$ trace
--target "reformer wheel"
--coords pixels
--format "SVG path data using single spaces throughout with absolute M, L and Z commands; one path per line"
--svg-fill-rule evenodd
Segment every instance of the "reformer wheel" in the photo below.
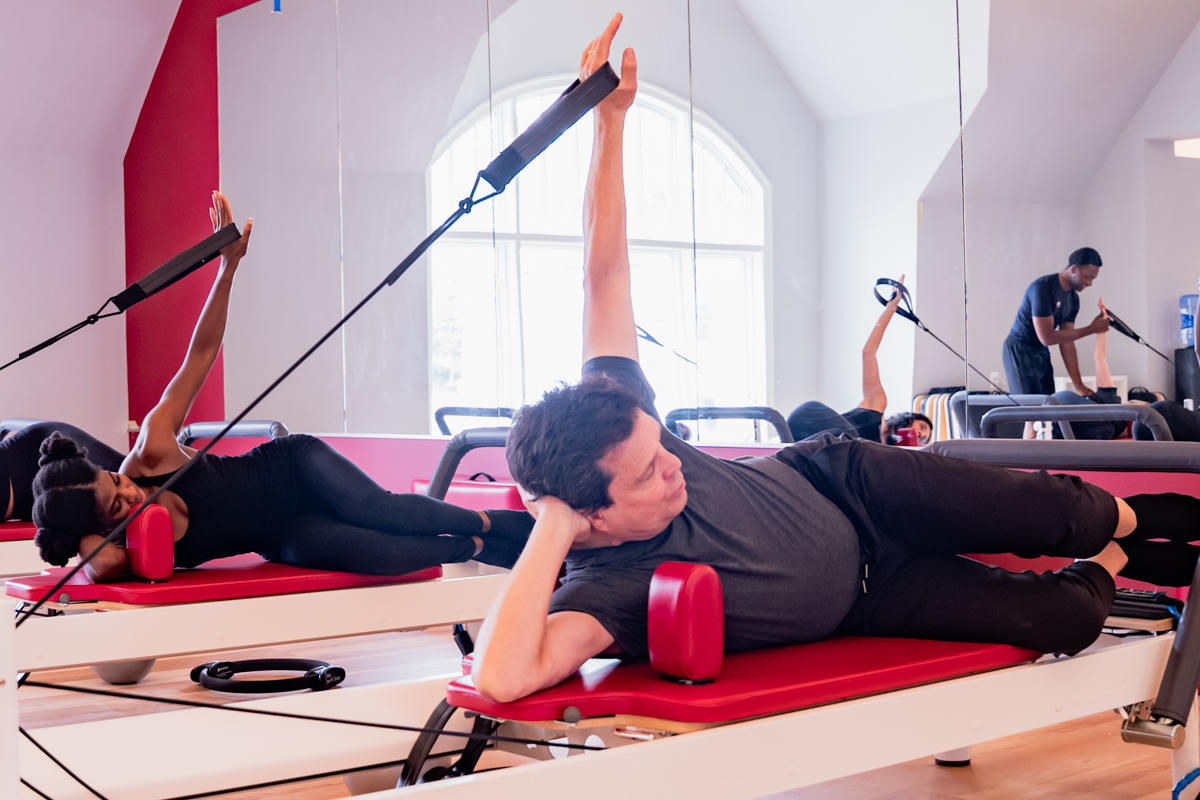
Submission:
M 449 766 L 437 765 L 422 773 L 422 771 L 435 743 L 457 708 L 443 699 L 437 706 L 425 724 L 426 730 L 419 734 L 406 760 L 397 788 L 471 774 L 476 767 L 492 736 L 499 727 L 500 722 L 481 716 L 476 716 L 472 728 L 473 737 L 465 740 L 459 759 Z
M 422 775 L 421 771 L 443 729 L 458 708 L 441 699 L 423 726 L 426 730 L 418 734 L 406 759 L 397 787 L 405 787 L 414 785 L 420 781 Z

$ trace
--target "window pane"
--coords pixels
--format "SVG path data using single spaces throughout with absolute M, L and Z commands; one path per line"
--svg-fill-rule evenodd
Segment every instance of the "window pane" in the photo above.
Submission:
M 765 405 L 765 338 L 759 257 L 749 255 L 732 255 L 699 252 L 697 256 L 697 297 L 700 405 L 728 406 Z M 734 428 L 749 431 L 749 423 L 704 423 L 700 430 L 727 437 Z
M 495 252 L 489 244 L 443 241 L 430 252 L 430 318 L 431 324 L 430 365 L 431 407 L 454 406 L 494 407 L 498 405 L 497 321 L 495 299 Z M 431 420 L 431 432 L 437 431 Z
M 694 309 L 690 250 L 661 248 L 630 248 L 635 323 L 662 345 L 655 344 L 644 337 L 639 340 L 639 359 L 656 395 L 656 405 L 663 416 L 672 409 L 696 405 L 696 362 L 694 327 Z
M 677 108 L 647 96 L 638 99 L 629 113 L 626 124 L 625 149 L 625 170 L 628 217 L 627 234 L 633 239 L 654 239 L 689 243 L 692 238 L 690 160 L 687 147 L 689 116 L 684 108 Z
M 582 251 L 580 245 L 525 245 L 519 248 L 520 278 L 520 308 L 523 337 L 524 371 L 524 402 L 531 402 L 561 381 L 576 382 L 580 374 L 582 343 Z
M 715 138 L 711 133 L 698 131 L 694 146 L 696 177 L 696 239 L 702 243 L 762 245 L 764 240 L 763 188 L 744 163 L 729 147 Z

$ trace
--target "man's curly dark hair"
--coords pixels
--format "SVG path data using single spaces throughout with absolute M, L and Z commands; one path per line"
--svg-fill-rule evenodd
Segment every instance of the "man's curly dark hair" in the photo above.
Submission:
M 540 402 L 520 408 L 508 437 L 506 455 L 512 477 L 536 499 L 549 494 L 585 515 L 612 505 L 609 487 L 612 477 L 601 468 L 599 462 L 613 448 L 632 434 L 639 400 L 618 382 L 606 376 L 594 375 L 575 385 L 563 385 L 546 393 Z
M 32 516 L 37 529 L 35 541 L 43 560 L 55 566 L 63 566 L 78 553 L 82 536 L 102 532 L 103 526 L 97 508 L 95 493 L 91 485 L 100 473 L 100 469 L 86 458 L 86 450 L 70 439 L 55 431 L 40 444 L 39 469 L 33 481 L 34 502 Z

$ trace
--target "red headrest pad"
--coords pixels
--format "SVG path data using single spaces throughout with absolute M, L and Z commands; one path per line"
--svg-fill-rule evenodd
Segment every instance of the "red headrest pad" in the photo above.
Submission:
M 174 554 L 174 539 L 171 519 L 166 507 L 152 503 L 126 528 L 126 545 L 131 573 L 149 580 L 159 581 L 168 579 L 173 572 Z
M 692 681 L 702 681 L 714 679 L 720 671 L 724 647 L 723 632 L 723 597 L 719 578 L 715 570 L 707 565 L 678 562 L 665 562 L 656 569 L 650 585 L 648 617 L 648 641 L 651 665 L 663 674 Z

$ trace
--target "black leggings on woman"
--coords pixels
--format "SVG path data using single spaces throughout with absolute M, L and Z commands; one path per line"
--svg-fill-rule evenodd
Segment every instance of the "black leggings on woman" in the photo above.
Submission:
M 33 502 L 32 483 L 38 469 L 39 449 L 42 441 L 54 432 L 58 432 L 74 441 L 86 450 L 89 460 L 103 469 L 116 471 L 124 458 L 122 454 L 73 425 L 54 421 L 38 421 L 23 427 L 11 429 L 0 428 L 0 495 L 6 484 L 11 484 L 13 507 L 10 518 L 27 520 L 31 518 Z M 0 515 L 4 510 L 5 503 L 0 501 Z
M 274 543 L 262 553 L 269 559 L 293 565 L 370 574 L 399 574 L 446 563 L 467 561 L 473 557 L 476 546 L 473 536 L 481 536 L 486 545 L 478 559 L 508 567 L 514 562 L 533 523 L 528 513 L 513 511 L 488 511 L 491 528 L 485 535 L 479 513 L 421 495 L 393 493 L 380 486 L 364 472 L 322 440 L 307 436 L 291 436 L 269 443 L 287 451 L 292 480 L 282 501 L 297 511 L 281 528 Z

